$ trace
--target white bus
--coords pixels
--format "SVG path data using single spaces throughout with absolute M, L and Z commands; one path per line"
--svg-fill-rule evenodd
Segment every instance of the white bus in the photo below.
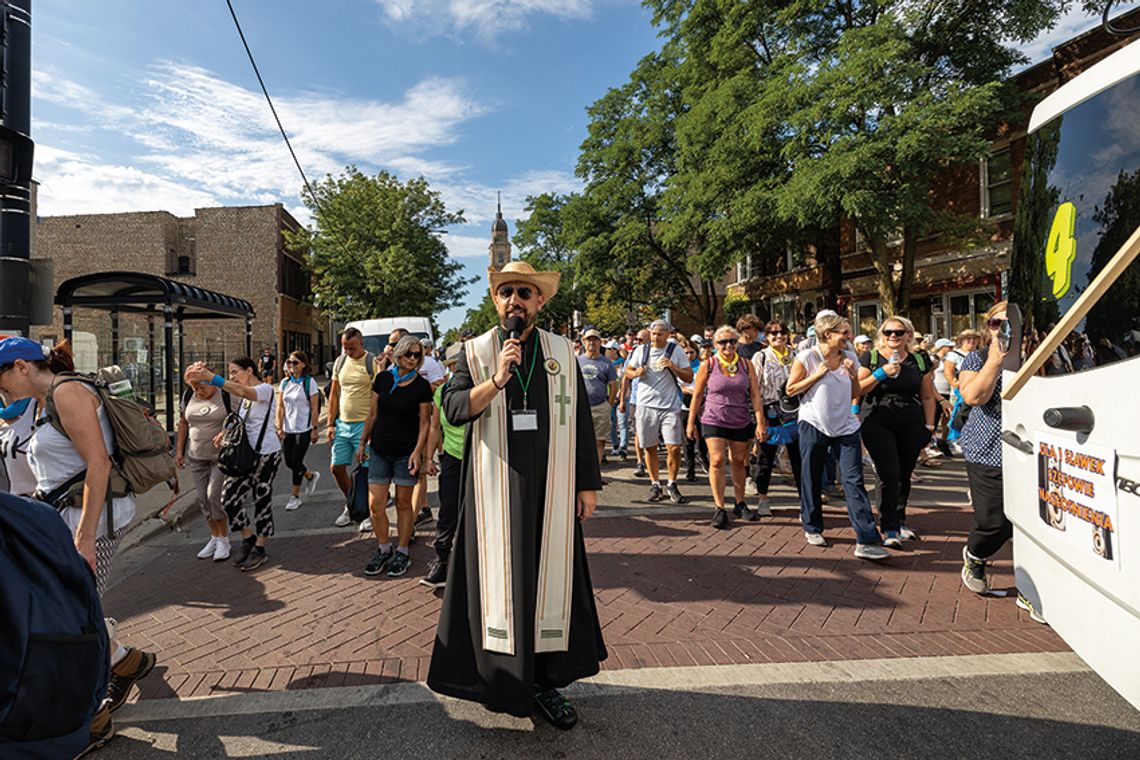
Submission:
M 1027 338 L 1024 364 L 1007 363 L 1003 384 L 1004 497 L 1006 513 L 1014 526 L 1014 566 L 1017 585 L 1074 651 L 1135 707 L 1140 704 L 1140 358 L 1140 165 L 1140 44 L 1127 45 L 1060 88 L 1037 105 L 1031 119 L 1019 189 L 1010 280 L 1011 324 L 1020 316 Z
M 364 346 L 366 350 L 376 355 L 381 354 L 387 345 L 389 333 L 398 328 L 403 328 L 416 337 L 422 339 L 426 338 L 435 341 L 430 318 L 424 317 L 395 317 L 391 318 L 370 319 L 348 322 L 345 327 L 354 327 L 360 330 L 364 339 Z

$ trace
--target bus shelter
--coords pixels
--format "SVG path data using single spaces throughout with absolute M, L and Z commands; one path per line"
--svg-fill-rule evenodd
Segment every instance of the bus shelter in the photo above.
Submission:
M 138 315 L 146 318 L 148 358 L 156 357 L 157 324 L 160 319 L 163 330 L 162 345 L 162 367 L 159 373 L 148 363 L 146 389 L 150 406 L 158 411 L 155 375 L 161 374 L 166 427 L 171 434 L 175 430 L 176 408 L 176 376 L 180 388 L 185 367 L 184 330 L 186 321 L 244 319 L 245 328 L 244 337 L 246 356 L 252 349 L 252 321 L 255 315 L 252 305 L 247 301 L 158 276 L 133 272 L 102 272 L 73 278 L 61 283 L 56 292 L 55 303 L 62 308 L 64 337 L 73 342 L 75 308 L 84 308 L 107 312 L 110 318 L 110 355 L 112 364 L 121 364 L 120 315 Z

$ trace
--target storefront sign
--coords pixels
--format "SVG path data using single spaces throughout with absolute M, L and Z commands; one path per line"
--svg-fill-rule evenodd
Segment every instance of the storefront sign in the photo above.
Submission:
M 1106 447 L 1078 443 L 1039 431 L 1037 437 L 1039 514 L 1042 521 L 1061 536 L 1063 541 L 1082 553 L 1088 553 L 1119 566 L 1117 492 L 1115 480 L 1116 452 Z

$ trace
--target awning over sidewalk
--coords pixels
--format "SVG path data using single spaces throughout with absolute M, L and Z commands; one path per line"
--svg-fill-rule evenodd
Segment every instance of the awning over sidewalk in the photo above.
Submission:
M 131 313 L 163 318 L 164 335 L 166 419 L 167 431 L 174 431 L 174 391 L 175 381 L 174 324 L 179 326 L 178 361 L 179 374 L 185 368 L 182 346 L 182 324 L 185 320 L 244 319 L 246 354 L 251 352 L 252 320 L 256 314 L 248 301 L 158 276 L 134 272 L 103 272 L 80 276 L 61 283 L 56 292 L 55 303 L 63 308 L 64 338 L 72 341 L 73 323 L 73 309 L 77 307 L 90 308 L 109 312 L 111 316 L 112 347 L 112 363 L 119 363 L 118 314 Z M 150 356 L 154 355 L 155 334 L 152 319 L 150 331 Z M 149 401 L 155 406 L 153 383 Z

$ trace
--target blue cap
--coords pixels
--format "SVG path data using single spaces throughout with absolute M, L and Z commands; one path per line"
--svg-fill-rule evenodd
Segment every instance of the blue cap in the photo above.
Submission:
M 17 360 L 34 361 L 44 360 L 46 348 L 38 342 L 22 337 L 8 337 L 0 341 L 0 365 L 11 364 Z
M 31 397 L 12 402 L 12 403 L 6 406 L 0 405 L 0 420 L 11 421 L 18 419 L 24 414 L 31 401 Z

